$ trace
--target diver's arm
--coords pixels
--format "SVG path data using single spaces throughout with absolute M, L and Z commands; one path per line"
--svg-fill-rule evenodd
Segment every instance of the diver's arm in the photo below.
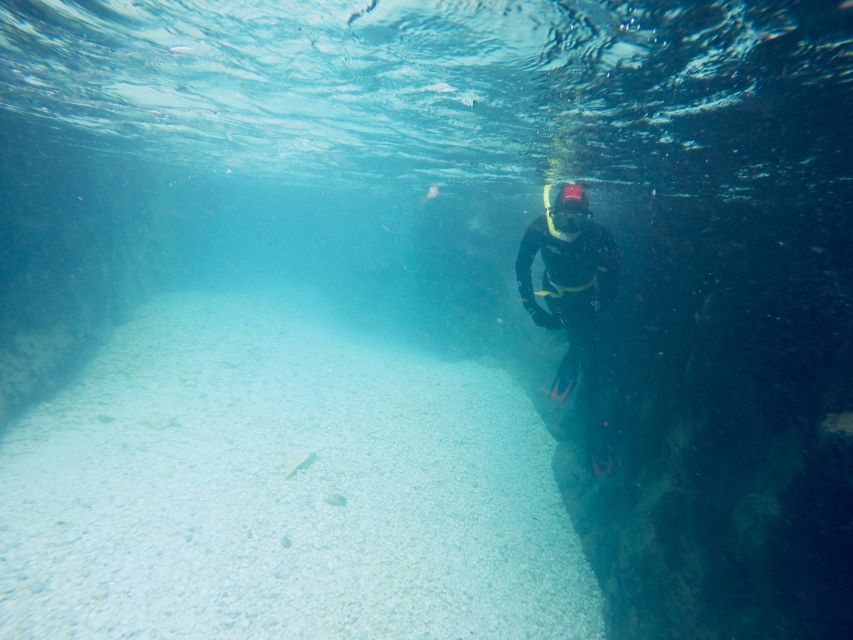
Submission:
M 540 235 L 535 221 L 529 225 L 520 244 L 515 266 L 518 288 L 524 308 L 532 315 L 539 308 L 535 301 L 532 280 L 532 266 L 541 244 Z
M 522 303 L 536 325 L 542 327 L 557 330 L 561 328 L 560 321 L 537 304 L 534 296 L 532 280 L 532 268 L 535 257 L 542 247 L 544 218 L 540 218 L 533 221 L 529 226 L 521 242 L 515 266 L 518 285 Z

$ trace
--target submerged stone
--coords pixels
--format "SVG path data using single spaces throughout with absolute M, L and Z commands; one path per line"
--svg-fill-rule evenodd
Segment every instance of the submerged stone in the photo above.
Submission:
M 324 497 L 324 501 L 328 504 L 334 506 L 346 506 L 347 502 L 347 498 L 343 495 L 338 493 L 329 493 Z
M 285 477 L 289 479 L 300 469 L 307 469 L 315 462 L 317 457 L 315 453 L 307 450 L 294 450 L 285 457 L 284 464 L 284 469 Z

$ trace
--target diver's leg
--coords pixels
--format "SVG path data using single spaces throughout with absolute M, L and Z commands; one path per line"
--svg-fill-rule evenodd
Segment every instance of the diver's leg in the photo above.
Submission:
M 574 334 L 574 324 L 571 319 L 571 310 L 566 304 L 566 299 L 556 299 L 548 297 L 545 302 L 551 313 L 560 320 L 569 337 L 569 346 L 559 366 L 555 377 L 552 383 L 549 396 L 551 400 L 562 403 L 569 401 L 577 384 L 580 368 L 580 356 L 579 343 Z
M 603 353 L 601 347 L 596 316 L 592 313 L 575 323 L 580 337 L 580 366 L 583 373 L 583 393 L 586 430 L 586 445 L 594 475 L 600 477 L 611 475 L 613 468 L 611 449 L 611 429 L 608 421 L 604 387 L 607 383 L 604 373 L 606 364 L 602 359 Z
M 559 402 L 567 402 L 571 397 L 572 393 L 576 387 L 580 368 L 580 351 L 577 342 L 571 335 L 572 331 L 569 331 L 570 337 L 570 345 L 560 364 L 555 378 L 552 384 L 550 395 L 550 399 Z
M 591 312 L 577 314 L 573 322 L 573 336 L 578 346 L 578 357 L 583 378 L 585 409 L 592 415 L 600 414 L 600 363 L 598 355 L 598 338 L 596 316 Z

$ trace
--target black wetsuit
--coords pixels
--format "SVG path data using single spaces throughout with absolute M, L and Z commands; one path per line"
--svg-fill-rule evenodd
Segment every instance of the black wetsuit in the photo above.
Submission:
M 516 262 L 516 272 L 519 289 L 524 307 L 538 325 L 556 330 L 564 327 L 569 335 L 570 346 L 559 368 L 551 393 L 552 400 L 566 400 L 576 383 L 580 372 L 583 372 L 587 412 L 592 422 L 599 425 L 606 422 L 602 393 L 605 380 L 597 327 L 598 312 L 614 300 L 618 290 L 620 272 L 618 249 L 612 236 L 606 228 L 586 218 L 579 225 L 579 235 L 571 242 L 553 237 L 549 232 L 546 219 L 543 214 L 530 224 L 521 242 Z M 532 281 L 532 266 L 537 253 L 541 253 L 544 264 L 543 289 L 557 295 L 544 297 L 550 314 L 537 304 Z
M 566 316 L 585 312 L 587 306 L 593 311 L 593 298 L 597 299 L 602 307 L 612 302 L 618 290 L 619 270 L 618 250 L 611 234 L 606 228 L 590 220 L 583 220 L 580 225 L 580 233 L 572 243 L 553 237 L 549 232 L 544 214 L 533 221 L 529 226 L 521 242 L 516 263 L 516 273 L 523 304 L 536 322 L 541 309 L 536 303 L 533 291 L 531 267 L 537 253 L 541 252 L 546 269 L 542 284 L 545 290 L 558 291 L 554 285 L 565 287 L 583 287 L 595 277 L 595 283 L 587 289 L 575 293 L 565 292 L 561 298 L 547 297 L 553 314 L 563 317 L 565 326 Z

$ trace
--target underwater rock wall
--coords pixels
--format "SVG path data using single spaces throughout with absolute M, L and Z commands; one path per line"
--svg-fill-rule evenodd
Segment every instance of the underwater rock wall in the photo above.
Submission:
M 60 386 L 78 362 L 171 271 L 164 221 L 149 211 L 146 181 L 134 164 L 113 159 L 96 161 L 83 149 L 53 141 L 52 131 L 28 126 L 5 114 L 1 122 L 4 140 L 0 148 L 0 189 L 4 195 L 0 208 L 0 429 L 14 414 Z
M 850 277 L 842 238 L 832 224 L 817 225 L 790 210 L 709 203 L 689 211 L 679 204 L 657 201 L 655 227 L 638 245 L 636 290 L 625 292 L 616 326 L 625 339 L 613 402 L 613 452 L 618 464 L 613 476 L 596 480 L 589 471 L 580 434 L 570 430 L 554 455 L 554 472 L 607 599 L 609 638 L 728 639 L 732 638 L 825 639 L 845 637 L 853 623 L 853 588 L 846 578 L 853 570 L 853 537 L 850 533 L 853 496 L 853 335 Z M 841 210 L 824 212 L 826 219 L 841 219 Z

